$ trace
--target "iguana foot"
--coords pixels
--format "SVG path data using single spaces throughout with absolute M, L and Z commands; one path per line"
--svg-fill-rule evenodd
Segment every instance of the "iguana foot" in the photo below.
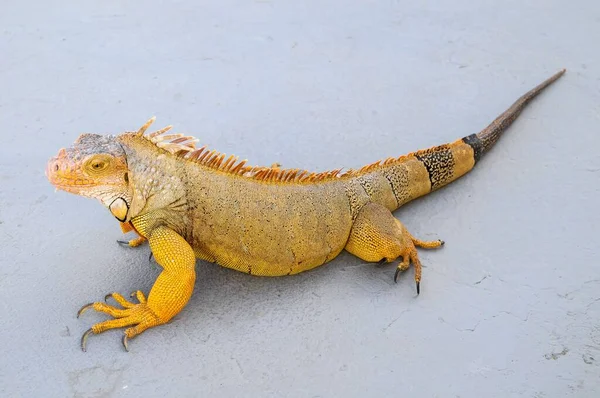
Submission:
M 134 231 L 139 235 L 137 238 L 132 239 L 128 241 L 122 240 L 117 240 L 118 243 L 125 246 L 134 247 L 138 247 L 148 239 L 142 236 L 133 226 L 130 222 L 125 223 L 121 221 L 120 225 L 122 232 L 125 234 L 129 232 Z
M 397 267 L 394 277 L 394 282 L 397 283 L 398 275 L 409 268 L 411 261 L 415 266 L 415 274 L 420 274 L 415 276 L 417 294 L 420 294 L 420 278 L 422 265 L 421 264 L 415 246 L 428 249 L 437 248 L 445 244 L 445 242 L 441 240 L 431 241 L 422 241 L 411 236 L 403 226 L 405 232 L 410 238 L 413 244 L 412 250 L 409 249 L 407 253 L 402 255 L 403 260 Z
M 132 239 L 128 241 L 122 240 L 117 240 L 117 244 L 118 243 L 124 246 L 135 247 L 137 247 L 144 243 L 147 239 L 145 237 L 139 236 L 136 238 Z
M 128 340 L 138 335 L 149 328 L 167 323 L 185 307 L 193 292 L 195 280 L 195 266 L 196 258 L 193 250 L 183 237 L 165 226 L 159 226 L 146 233 L 137 233 L 141 236 L 147 236 L 151 250 L 157 262 L 164 269 L 157 278 L 147 298 L 141 291 L 134 292 L 131 297 L 136 296 L 140 303 L 133 303 L 118 293 L 112 293 L 105 296 L 105 302 L 111 297 L 124 308 L 119 308 L 100 302 L 91 303 L 84 306 L 77 312 L 77 318 L 90 308 L 110 315 L 113 319 L 95 324 L 81 336 L 81 350 L 86 351 L 87 340 L 91 334 L 98 334 L 107 330 L 129 326 L 125 331 L 122 341 L 124 347 L 128 352 Z M 139 228 L 145 228 L 146 218 L 141 218 L 138 224 Z M 122 223 L 122 227 L 129 225 Z
M 128 340 L 138 335 L 149 328 L 167 323 L 182 310 L 189 300 L 193 292 L 195 280 L 195 263 L 196 259 L 192 248 L 180 235 L 164 226 L 160 226 L 153 229 L 151 234 L 143 234 L 149 237 L 150 247 L 158 264 L 162 266 L 163 271 L 159 274 L 147 298 L 140 290 L 131 295 L 137 297 L 139 303 L 130 302 L 118 293 L 112 293 L 106 296 L 105 300 L 111 297 L 124 308 L 119 308 L 100 302 L 91 303 L 84 306 L 78 311 L 78 317 L 90 308 L 108 314 L 114 318 L 94 325 L 83 334 L 81 341 L 81 350 L 86 351 L 86 343 L 89 335 L 102 333 L 107 330 L 129 326 L 124 332 L 123 343 L 124 348 L 128 351 Z M 143 219 L 139 225 L 143 226 Z
M 137 304 L 129 301 L 121 295 L 117 293 L 108 294 L 105 298 L 106 301 L 110 296 L 119 304 L 124 308 L 122 309 L 100 302 L 91 303 L 84 306 L 77 313 L 78 319 L 86 310 L 91 309 L 108 314 L 114 318 L 94 325 L 83 334 L 81 341 L 81 348 L 85 353 L 87 340 L 90 334 L 98 334 L 108 330 L 127 326 L 136 325 L 125 330 L 123 340 L 124 347 L 128 352 L 128 339 L 132 338 L 149 328 L 155 326 L 165 323 L 156 315 L 148 305 L 146 298 L 141 291 L 133 292 L 131 297 L 136 296 L 139 302 Z
M 123 246 L 130 247 L 134 248 L 139 246 L 144 243 L 147 239 L 143 237 L 139 237 L 135 238 L 128 241 L 122 240 L 117 240 L 117 243 Z M 151 251 L 148 258 L 148 262 L 150 263 L 152 262 L 153 254 Z
M 407 270 L 412 262 L 415 269 L 415 279 L 417 294 L 419 294 L 422 268 L 417 252 L 416 247 L 429 248 L 436 248 L 444 244 L 442 240 L 432 241 L 422 241 L 413 237 L 407 230 L 400 221 L 396 219 L 388 209 L 378 204 L 370 203 L 362 208 L 355 219 L 346 248 L 349 252 L 366 261 L 373 262 L 390 262 L 402 257 L 394 275 L 394 279 L 396 283 L 400 272 Z

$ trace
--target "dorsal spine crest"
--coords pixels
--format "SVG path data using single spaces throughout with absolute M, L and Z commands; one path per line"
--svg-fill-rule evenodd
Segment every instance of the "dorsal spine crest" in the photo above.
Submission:
M 282 169 L 278 167 L 247 166 L 247 159 L 238 161 L 239 157 L 232 155 L 226 158 L 226 154 L 207 149 L 207 145 L 197 149 L 195 145 L 199 140 L 197 138 L 179 133 L 164 134 L 172 129 L 171 124 L 159 130 L 146 134 L 150 125 L 155 121 L 155 117 L 151 117 L 135 134 L 146 139 L 157 147 L 167 151 L 175 156 L 204 166 L 215 170 L 260 181 L 286 183 L 311 183 L 358 176 L 375 170 L 379 168 L 399 163 L 418 153 L 389 158 L 365 165 L 359 169 L 349 169 L 344 172 L 340 169 L 322 172 L 311 172 L 300 169 Z

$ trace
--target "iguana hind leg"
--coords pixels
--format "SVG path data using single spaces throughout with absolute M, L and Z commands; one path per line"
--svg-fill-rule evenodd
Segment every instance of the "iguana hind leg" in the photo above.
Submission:
M 79 311 L 78 316 L 90 308 L 116 318 L 93 325 L 82 337 L 81 345 L 84 352 L 87 338 L 91 334 L 98 334 L 110 329 L 132 326 L 124 331 L 123 344 L 127 350 L 127 341 L 149 328 L 166 323 L 184 308 L 192 294 L 195 281 L 195 257 L 192 248 L 182 237 L 172 230 L 165 227 L 158 227 L 152 231 L 148 239 L 152 251 L 156 260 L 163 268 L 151 290 L 147 300 L 141 291 L 135 292 L 140 303 L 131 303 L 119 294 L 115 293 L 110 294 L 115 300 L 125 308 L 121 309 L 101 302 L 88 304 Z
M 381 205 L 373 203 L 369 203 L 360 210 L 355 220 L 345 250 L 368 262 L 393 261 L 402 256 L 402 260 L 397 267 L 394 279 L 396 281 L 399 273 L 409 268 L 411 261 L 415 268 L 415 279 L 418 294 L 420 290 L 421 265 L 415 245 L 424 248 L 435 248 L 443 245 L 444 241 L 422 241 L 413 237 L 403 225 L 388 209 Z

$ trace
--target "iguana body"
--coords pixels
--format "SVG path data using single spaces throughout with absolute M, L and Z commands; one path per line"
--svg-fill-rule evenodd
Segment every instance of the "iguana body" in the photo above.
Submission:
M 195 280 L 195 262 L 198 258 L 253 275 L 276 276 L 295 274 L 321 265 L 333 259 L 344 249 L 368 262 L 403 260 L 398 265 L 395 277 L 413 262 L 418 292 L 421 275 L 421 267 L 415 246 L 431 248 L 441 246 L 442 241 L 424 242 L 414 238 L 392 214 L 395 209 L 416 198 L 438 189 L 467 173 L 492 146 L 530 100 L 563 74 L 562 70 L 523 96 L 484 130 L 451 143 L 374 163 L 357 170 L 317 173 L 273 167 L 250 167 L 234 158 L 204 148 L 196 149 L 193 138 L 179 134 L 166 134 L 168 128 L 149 134 L 145 133 L 153 118 L 138 131 L 112 136 L 85 134 L 79 137 L 72 148 L 62 151 L 48 163 L 47 176 L 57 188 L 81 195 L 99 199 L 121 223 L 124 232 L 133 229 L 141 236 L 128 243 L 135 247 L 147 239 L 155 259 L 163 268 L 147 299 L 138 291 L 139 304 L 133 304 L 114 292 L 112 296 L 124 309 L 97 302 L 84 307 L 81 312 L 91 307 L 116 318 L 95 325 L 83 336 L 82 348 L 88 335 L 119 327 L 135 325 L 125 331 L 124 342 L 148 328 L 166 323 L 186 305 L 192 293 Z

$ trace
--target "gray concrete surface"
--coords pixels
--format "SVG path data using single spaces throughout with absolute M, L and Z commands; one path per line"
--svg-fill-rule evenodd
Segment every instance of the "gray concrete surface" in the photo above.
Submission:
M 466 1 L 430 2 L 250 1 L 121 2 L 3 2 L 0 14 L 0 246 L 0 395 L 6 397 L 272 396 L 309 397 L 600 397 L 600 275 L 598 267 L 600 175 L 600 51 L 600 6 L 594 1 Z M 482 128 L 521 94 L 563 66 L 569 73 L 534 103 L 474 172 L 451 186 L 401 209 L 397 214 L 416 236 L 446 239 L 443 250 L 420 253 L 425 267 L 422 295 L 416 298 L 410 274 L 393 284 L 394 266 L 376 267 L 345 254 L 327 266 L 293 277 L 264 280 L 199 262 L 196 291 L 188 307 L 169 325 L 148 331 L 131 343 L 132 353 L 122 351 L 119 330 L 90 338 L 88 353 L 79 351 L 79 337 L 89 326 L 105 317 L 90 313 L 76 320 L 77 308 L 112 291 L 148 290 L 159 270 L 147 262 L 148 247 L 130 251 L 114 243 L 121 235 L 117 223 L 98 202 L 54 191 L 44 177 L 45 161 L 83 132 L 117 132 L 134 129 L 155 114 L 159 125 L 174 124 L 177 130 L 192 133 L 213 148 L 247 157 L 257 165 L 280 161 L 286 166 L 323 170 L 341 166 L 350 167 L 456 139 Z

